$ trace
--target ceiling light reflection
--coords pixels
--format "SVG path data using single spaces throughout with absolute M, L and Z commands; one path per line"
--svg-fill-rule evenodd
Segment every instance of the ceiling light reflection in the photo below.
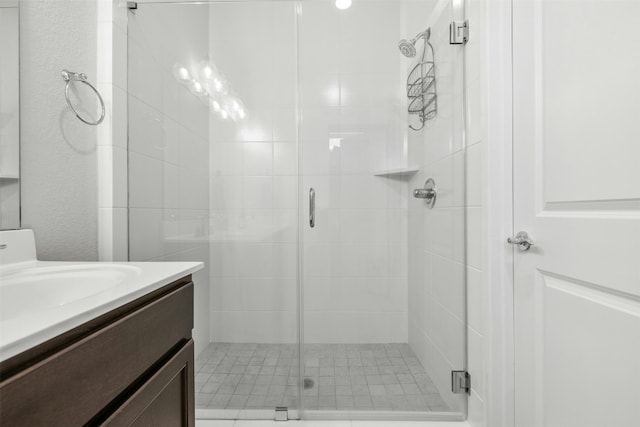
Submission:
M 192 87 L 193 91 L 197 94 L 199 94 L 203 93 L 203 88 L 200 82 L 194 80 L 192 83 Z
M 209 79 L 213 77 L 213 70 L 210 65 L 205 65 L 207 66 L 203 67 L 203 74 L 206 79 Z
M 186 84 L 187 84 L 192 81 L 191 80 L 191 76 L 189 72 L 186 67 L 179 63 L 175 63 L 173 67 L 173 72 L 175 79 L 181 83 Z
M 209 60 L 199 62 L 194 68 L 189 69 L 180 63 L 173 64 L 173 74 L 176 80 L 188 88 L 191 93 L 199 98 L 202 103 L 223 119 L 231 118 L 235 121 L 242 120 L 247 117 L 247 112 L 243 102 L 239 99 L 226 79 L 213 62 Z
M 330 85 L 332 86 L 326 88 L 325 93 L 325 97 L 328 104 L 329 105 L 339 105 L 340 103 L 340 87 L 337 85 Z
M 352 4 L 352 0 L 336 0 L 335 3 L 335 5 L 338 9 L 343 10 L 348 9 Z

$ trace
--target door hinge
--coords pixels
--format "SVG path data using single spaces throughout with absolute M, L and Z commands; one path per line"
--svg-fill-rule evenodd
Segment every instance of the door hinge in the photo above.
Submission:
M 467 20 L 463 22 L 461 21 L 454 21 L 450 23 L 450 44 L 466 44 L 469 39 L 469 21 Z
M 452 388 L 452 392 L 456 394 L 469 393 L 471 386 L 471 381 L 469 373 L 465 371 L 452 371 L 451 374 Z
M 133 11 L 137 10 L 138 6 L 138 3 L 134 1 L 127 1 L 127 8 L 132 11 Z
M 275 412 L 275 416 L 274 420 L 277 421 L 288 421 L 288 407 L 276 407 Z

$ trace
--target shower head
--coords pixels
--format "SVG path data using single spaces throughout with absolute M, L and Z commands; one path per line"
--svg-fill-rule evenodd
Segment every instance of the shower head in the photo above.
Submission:
M 398 45 L 398 46 L 402 54 L 406 57 L 410 58 L 415 56 L 416 54 L 416 49 L 414 44 L 415 42 L 415 38 L 413 41 L 409 41 L 405 39 L 401 39 Z
M 430 36 L 430 28 L 427 28 L 425 31 L 418 34 L 411 40 L 403 39 L 399 41 L 398 45 L 399 49 L 404 56 L 410 58 L 415 57 L 417 52 L 416 51 L 415 44 L 420 38 L 424 38 L 427 43 Z

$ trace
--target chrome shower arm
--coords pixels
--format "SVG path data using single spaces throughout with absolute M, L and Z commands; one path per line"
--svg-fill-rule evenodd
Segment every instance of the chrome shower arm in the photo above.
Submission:
M 430 37 L 430 32 L 431 30 L 429 26 L 425 31 L 418 33 L 412 40 L 411 38 L 411 43 L 414 44 L 421 38 L 424 38 L 426 42 L 427 41 L 428 41 Z

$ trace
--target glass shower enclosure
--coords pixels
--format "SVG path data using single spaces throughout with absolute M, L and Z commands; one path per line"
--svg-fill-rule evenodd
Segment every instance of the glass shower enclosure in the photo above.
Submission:
M 466 371 L 465 160 L 463 46 L 450 44 L 449 23 L 464 20 L 463 2 L 410 0 L 306 0 L 250 1 L 165 2 L 140 1 L 128 16 L 129 214 L 129 252 L 131 261 L 203 261 L 207 267 L 195 276 L 196 408 L 197 418 L 230 419 L 318 418 L 326 419 L 465 419 L 467 395 L 452 392 L 452 371 Z

